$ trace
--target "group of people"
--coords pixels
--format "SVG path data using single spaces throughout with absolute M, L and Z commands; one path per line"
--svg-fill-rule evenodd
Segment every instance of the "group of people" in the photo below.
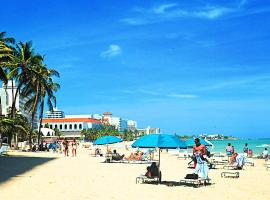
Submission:
M 228 145 L 225 150 L 226 151 L 226 155 L 229 157 L 230 157 L 235 153 L 234 146 L 231 145 L 231 143 L 228 143 Z M 245 145 L 243 149 L 243 154 L 244 152 L 245 156 L 250 157 L 252 157 L 253 153 L 252 149 L 250 148 L 248 148 L 248 144 L 246 142 Z
M 64 148 L 64 152 L 65 156 L 69 156 L 69 146 L 71 146 L 72 152 L 72 157 L 77 156 L 77 147 L 78 145 L 75 138 L 73 138 L 73 139 L 70 144 L 69 141 L 65 138 L 63 142 L 62 143 Z

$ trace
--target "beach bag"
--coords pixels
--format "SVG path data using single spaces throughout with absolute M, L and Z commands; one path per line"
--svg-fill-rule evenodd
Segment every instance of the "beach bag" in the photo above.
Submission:
M 195 173 L 191 174 L 187 174 L 185 178 L 186 179 L 198 179 L 198 174 L 193 174 Z

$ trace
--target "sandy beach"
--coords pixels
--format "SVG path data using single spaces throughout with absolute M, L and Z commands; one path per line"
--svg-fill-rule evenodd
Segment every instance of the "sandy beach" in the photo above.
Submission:
M 129 199 L 133 200 L 142 199 L 227 199 L 264 200 L 268 200 L 270 196 L 270 171 L 266 171 L 263 160 L 254 159 L 255 167 L 246 167 L 245 170 L 240 171 L 240 178 L 237 179 L 223 178 L 220 175 L 223 169 L 216 169 L 210 170 L 209 174 L 212 184 L 207 186 L 196 188 L 180 185 L 173 186 L 164 183 L 169 182 L 176 183 L 188 173 L 194 170 L 186 168 L 188 160 L 180 160 L 174 155 L 164 152 L 161 154 L 161 169 L 163 176 L 162 180 L 167 181 L 160 184 L 136 184 L 135 180 L 138 175 L 145 173 L 147 164 L 104 163 L 104 157 L 92 157 L 89 150 L 84 148 L 78 148 L 78 157 L 65 157 L 61 154 L 47 153 L 28 153 L 10 152 L 8 157 L 0 157 L 0 199 L 13 200 L 25 200 L 44 199 L 56 200 L 60 199 L 75 200 L 98 199 L 114 199 L 121 200 Z

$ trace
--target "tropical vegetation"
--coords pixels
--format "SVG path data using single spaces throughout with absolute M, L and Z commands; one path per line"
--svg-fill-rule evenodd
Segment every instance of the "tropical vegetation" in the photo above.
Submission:
M 93 141 L 100 137 L 105 136 L 117 136 L 121 137 L 124 141 L 130 141 L 134 140 L 137 135 L 138 137 L 138 133 L 137 131 L 133 131 L 126 129 L 122 132 L 119 132 L 114 126 L 108 125 L 102 125 L 102 126 L 98 128 L 84 129 L 81 131 L 81 135 L 86 139 L 92 141 Z
M 35 136 L 34 125 L 35 118 L 38 114 L 41 124 L 45 105 L 46 104 L 51 111 L 56 103 L 56 98 L 55 93 L 61 87 L 58 83 L 54 81 L 54 77 L 59 77 L 59 73 L 54 69 L 50 69 L 45 63 L 45 57 L 35 52 L 31 41 L 16 43 L 14 38 L 10 37 L 6 37 L 6 32 L 0 32 L 0 80 L 6 85 L 9 80 L 12 86 L 12 102 L 9 114 L 4 117 L 0 111 L 0 123 L 1 127 L 0 132 L 1 136 L 6 136 L 10 138 L 9 143 L 13 137 L 17 143 L 18 139 L 24 139 L 28 137 L 30 148 L 32 147 L 32 141 L 34 134 Z M 24 118 L 24 122 L 17 125 L 18 120 L 22 121 L 23 116 L 19 114 L 16 106 L 16 102 L 19 97 L 19 95 L 26 100 L 24 107 L 25 111 L 32 115 L 30 123 Z M 38 143 L 40 142 L 41 134 L 40 128 L 37 135 L 38 139 Z

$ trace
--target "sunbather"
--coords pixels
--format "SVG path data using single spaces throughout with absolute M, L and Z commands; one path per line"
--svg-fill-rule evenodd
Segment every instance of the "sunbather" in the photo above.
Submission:
M 131 153 L 129 157 L 125 157 L 125 159 L 130 161 L 133 160 L 142 160 L 143 154 L 143 152 L 139 152 L 141 153 Z

